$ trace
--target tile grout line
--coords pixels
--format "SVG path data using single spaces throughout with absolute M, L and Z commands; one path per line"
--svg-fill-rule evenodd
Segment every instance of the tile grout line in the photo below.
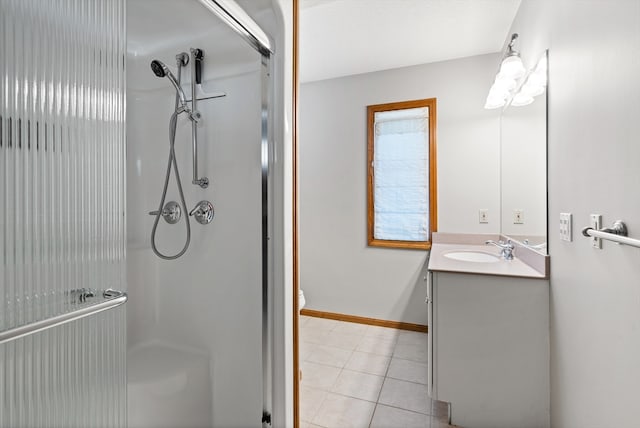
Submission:
M 328 389 L 313 387 L 308 387 L 310 388 L 324 392 L 324 396 L 316 411 L 311 419 L 308 423 L 314 424 L 314 419 L 320 414 L 320 410 L 326 401 L 329 393 L 347 398 L 367 402 L 374 404 L 373 410 L 370 417 L 368 426 L 371 427 L 376 412 L 382 405 L 418 415 L 422 415 L 429 418 L 429 428 L 433 423 L 434 414 L 433 416 L 434 403 L 430 402 L 430 408 L 425 413 L 392 405 L 380 403 L 382 391 L 389 378 L 394 381 L 411 383 L 411 384 L 424 386 L 426 384 L 406 379 L 397 378 L 389 376 L 390 368 L 394 359 L 413 363 L 421 365 L 426 365 L 425 361 L 416 361 L 415 359 L 399 357 L 396 356 L 398 345 L 402 345 L 419 346 L 419 343 L 399 343 L 401 331 L 396 328 L 392 338 L 387 335 L 377 335 L 366 330 L 361 333 L 338 331 L 341 326 L 348 323 L 339 321 L 329 329 L 318 328 L 314 330 L 324 330 L 328 336 L 333 333 L 345 335 L 358 336 L 362 339 L 366 337 L 376 340 L 383 340 L 387 342 L 393 342 L 393 349 L 390 355 L 386 355 L 358 350 L 359 343 L 354 349 L 347 349 L 331 345 L 325 345 L 321 343 L 314 345 L 323 345 L 331 348 L 349 351 L 345 364 L 340 367 L 321 363 L 313 363 L 328 367 L 337 368 L 339 371 L 335 380 Z M 334 391 L 338 381 L 345 371 L 359 373 L 378 377 L 382 378 L 382 383 L 378 392 L 375 402 Z M 389 359 L 382 374 L 368 372 L 368 365 L 362 370 L 355 370 L 347 367 L 356 352 L 368 355 Z
M 344 366 L 338 369 L 340 369 L 336 378 L 332 384 L 325 392 L 326 393 L 323 399 L 321 404 L 319 405 L 315 415 L 314 416 L 314 420 L 318 415 L 322 406 L 326 400 L 328 396 L 329 393 L 334 393 L 333 390 L 344 369 Z M 329 332 L 329 334 L 334 331 L 335 327 L 339 324 L 335 324 L 333 329 Z M 349 359 L 353 352 L 352 350 L 349 356 Z M 314 423 L 313 419 L 311 423 Z
M 376 405 L 380 404 L 380 405 L 396 409 L 401 410 L 405 412 L 413 413 L 419 415 L 433 417 L 431 416 L 436 416 L 429 413 L 424 413 L 417 411 L 400 407 L 394 405 L 382 403 L 376 403 Z
M 374 411 L 372 413 L 368 426 L 370 428 L 377 409 L 378 409 L 378 405 L 380 404 L 379 399 L 380 401 L 381 394 L 387 379 L 388 379 L 388 374 L 392 360 L 393 360 L 393 356 L 395 352 L 395 348 L 397 345 L 397 339 L 398 341 L 397 337 L 394 344 L 394 349 L 389 357 L 389 361 L 386 368 L 384 376 L 383 382 L 378 393 L 378 396 L 374 407 Z
M 376 400 L 374 404 L 373 410 L 369 419 L 369 422 L 367 426 L 370 427 L 373 420 L 378 403 L 379 398 L 386 378 L 391 360 L 392 356 L 389 356 L 389 362 L 386 366 L 385 374 L 384 377 L 381 376 L 383 379 L 382 383 L 378 392 Z M 356 348 L 352 351 L 351 356 L 357 350 L 358 346 L 356 346 Z M 366 337 L 366 333 L 367 332 L 363 333 L 362 338 Z M 394 344 L 394 348 L 397 343 L 397 339 L 396 337 L 396 341 Z M 362 342 L 362 339 L 359 341 Z M 366 401 L 368 400 L 364 400 L 362 401 Z M 376 354 L 371 354 L 374 355 Z

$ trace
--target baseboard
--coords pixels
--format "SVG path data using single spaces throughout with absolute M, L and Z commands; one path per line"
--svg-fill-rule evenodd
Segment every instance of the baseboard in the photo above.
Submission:
M 416 324 L 404 322 L 384 320 L 372 318 L 351 315 L 336 313 L 307 309 L 300 309 L 300 315 L 329 319 L 348 322 L 371 325 L 419 332 L 428 333 L 428 326 L 426 325 Z

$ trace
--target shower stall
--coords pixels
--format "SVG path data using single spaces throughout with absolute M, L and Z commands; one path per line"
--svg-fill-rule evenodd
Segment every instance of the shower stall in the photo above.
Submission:
M 128 247 L 128 371 L 129 427 L 256 426 L 262 418 L 263 387 L 263 292 L 268 223 L 266 162 L 268 155 L 268 76 L 270 69 L 268 47 L 253 45 L 196 1 L 128 0 L 127 104 Z M 200 224 L 188 216 L 199 201 L 210 201 L 216 210 L 210 224 Z M 165 221 L 161 213 L 170 202 L 182 212 L 179 221 Z M 194 50 L 202 51 L 202 60 L 196 63 Z M 177 114 L 185 98 L 185 113 Z M 202 81 L 192 88 L 197 73 Z M 167 189 L 163 193 L 164 178 L 169 178 Z M 196 181 L 206 176 L 208 186 Z M 183 252 L 178 259 L 166 260 Z
M 273 411 L 285 416 L 283 368 L 284 312 L 275 318 L 274 311 L 284 308 L 285 205 L 286 123 L 284 58 L 277 56 L 276 44 L 285 41 L 281 0 L 100 0 L 82 1 L 4 0 L 0 3 L 0 73 L 0 176 L 0 427 L 271 427 Z

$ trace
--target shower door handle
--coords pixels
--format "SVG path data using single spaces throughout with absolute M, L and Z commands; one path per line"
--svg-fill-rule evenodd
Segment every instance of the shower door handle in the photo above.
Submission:
M 75 310 L 50 317 L 43 320 L 33 322 L 22 326 L 16 327 L 0 332 L 0 344 L 14 340 L 39 332 L 86 317 L 108 310 L 112 309 L 126 303 L 128 297 L 125 292 L 110 289 L 103 291 L 102 295 L 106 300 L 79 308 Z

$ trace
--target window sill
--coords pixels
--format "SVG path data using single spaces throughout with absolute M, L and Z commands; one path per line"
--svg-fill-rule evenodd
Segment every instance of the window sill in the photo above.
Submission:
M 402 249 L 429 250 L 430 250 L 432 245 L 430 241 L 423 242 L 409 241 L 396 241 L 390 240 L 368 239 L 368 246 L 373 247 L 395 248 Z

